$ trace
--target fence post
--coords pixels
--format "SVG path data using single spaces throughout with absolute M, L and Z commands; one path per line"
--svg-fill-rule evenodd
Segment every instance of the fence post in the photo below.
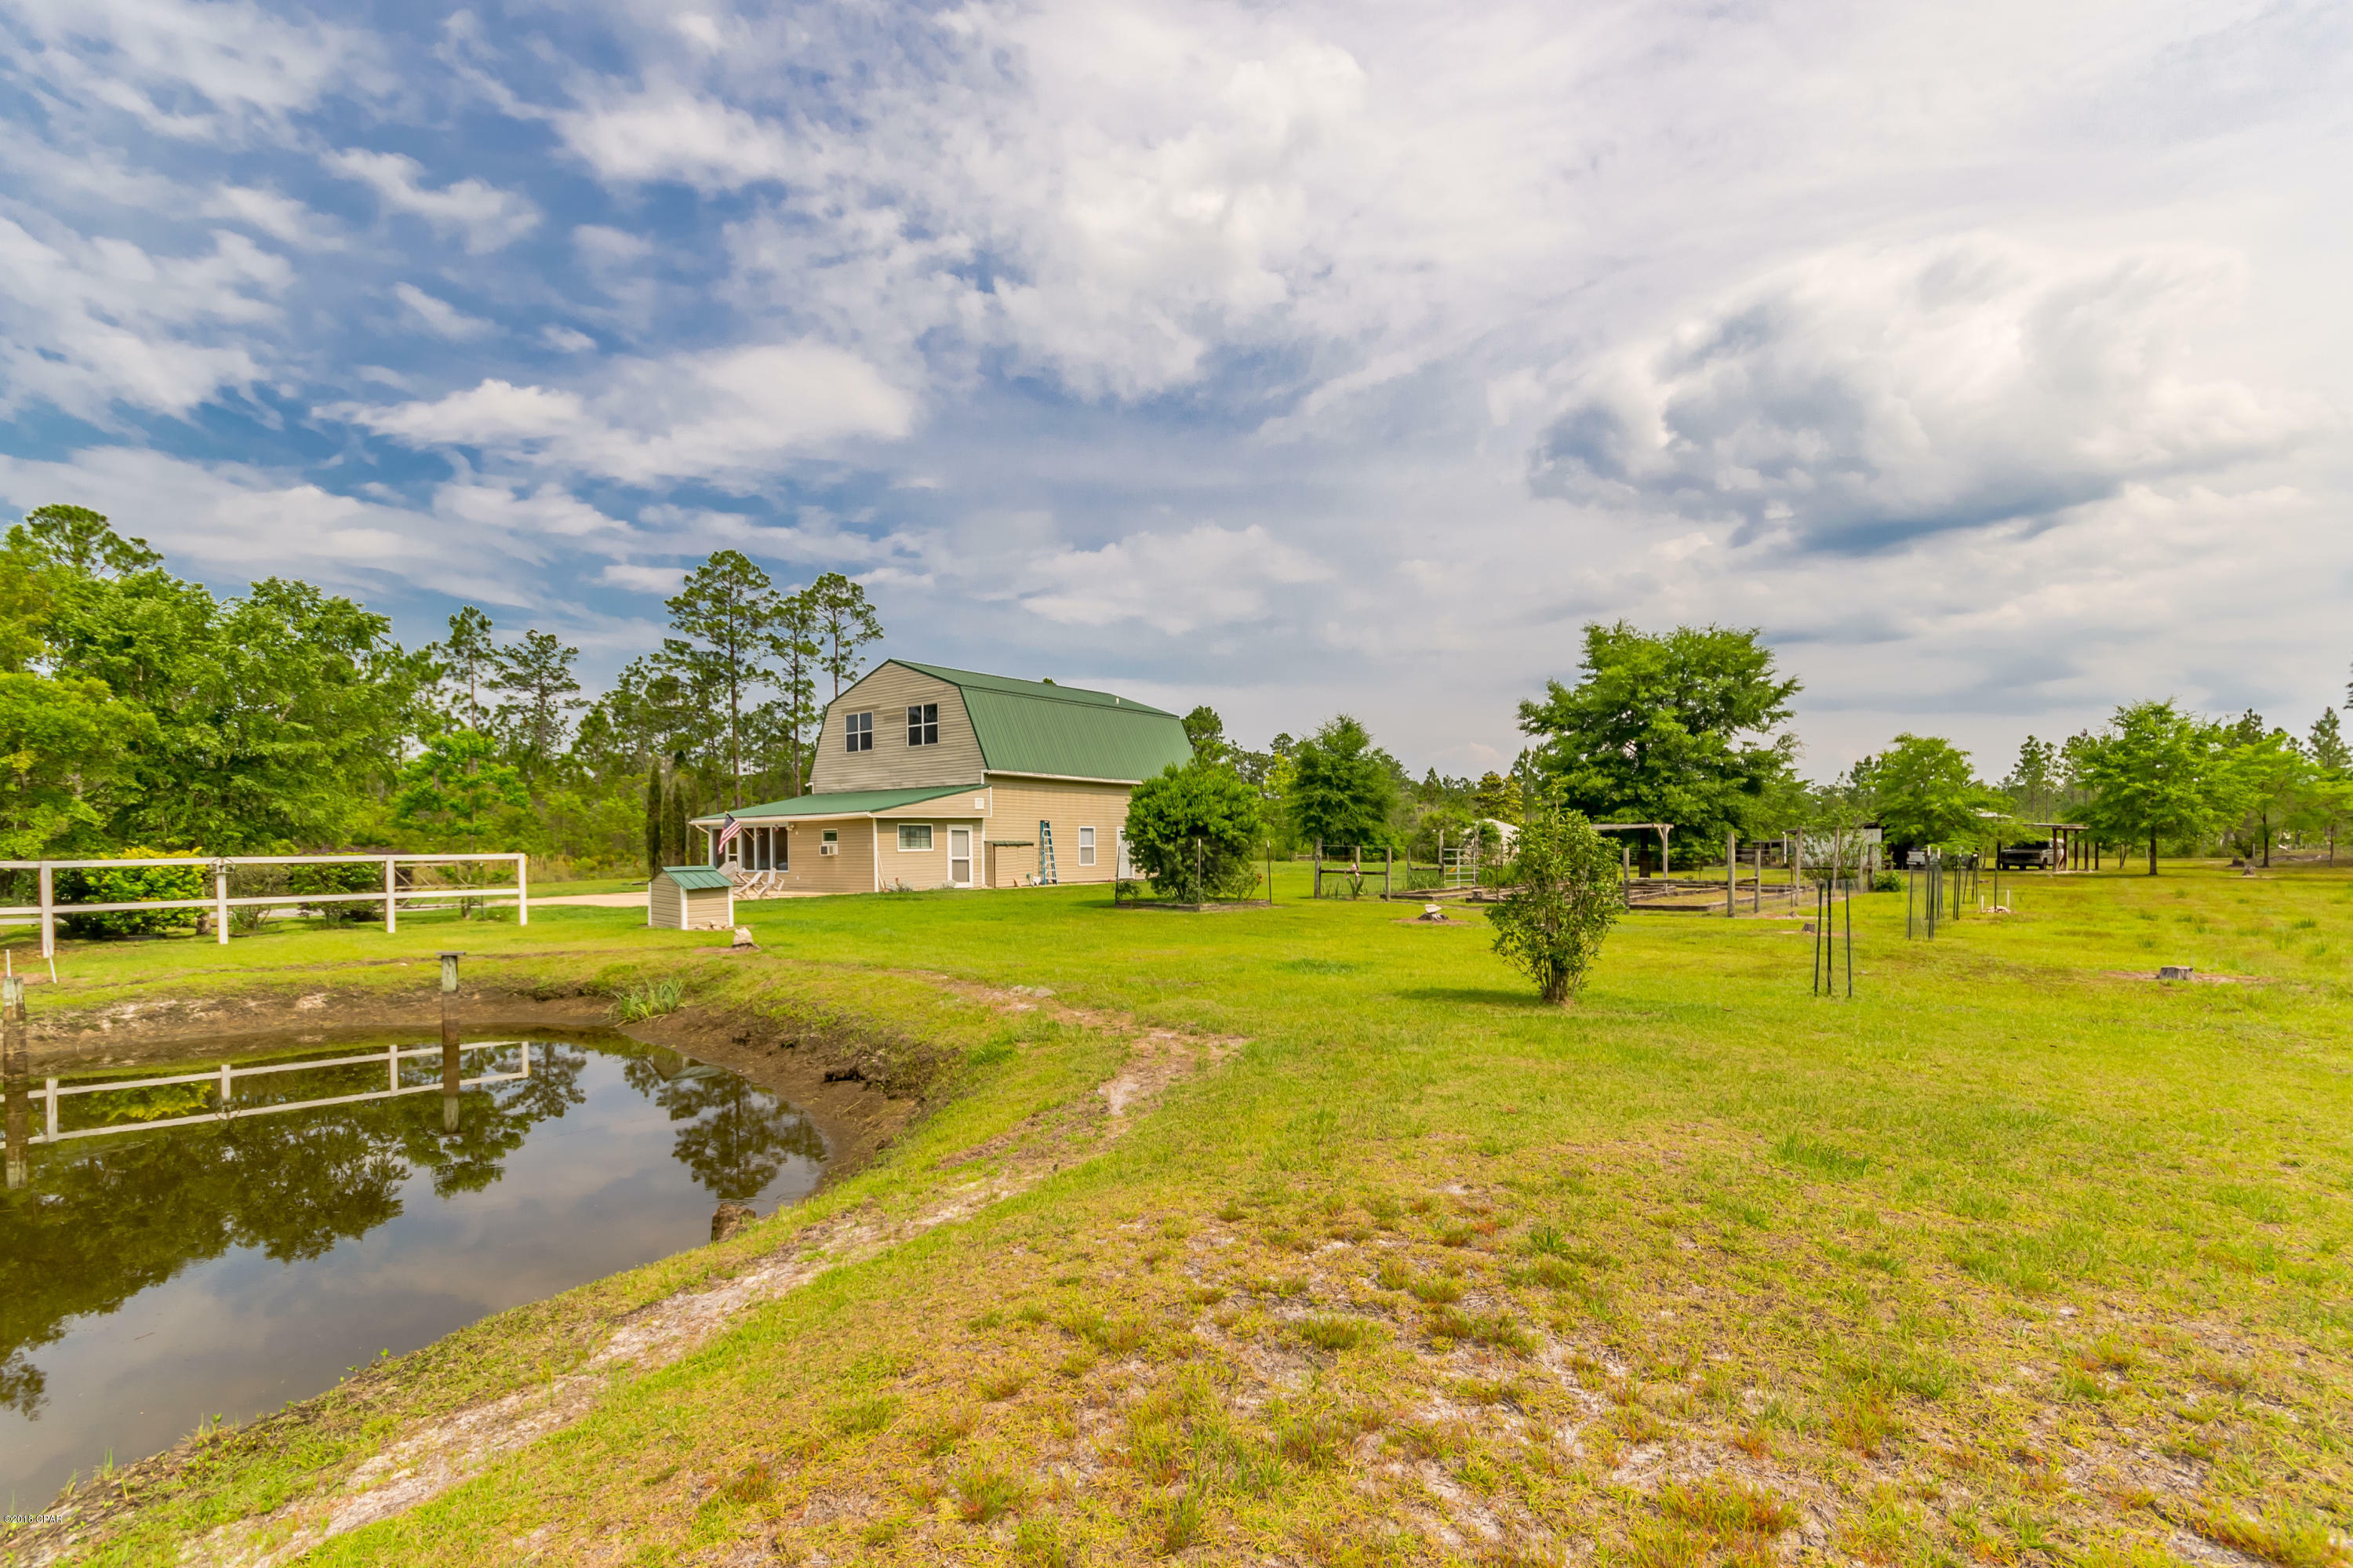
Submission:
M 515 856 L 517 863 L 518 926 L 528 926 L 527 853 L 519 853 Z
M 232 1094 L 233 1065 L 225 1061 L 220 1066 L 219 1084 L 220 1107 L 224 1115 L 228 1113 Z
M 5 1097 L 5 1177 L 7 1190 L 22 1190 L 28 1182 L 30 1127 L 27 1066 L 24 1045 L 25 980 L 10 972 L 0 984 L 0 1096 Z
M 385 898 L 385 929 L 388 936 L 396 933 L 396 856 L 385 856 L 384 863 L 384 879 Z
M 58 1138 L 59 1123 L 58 1078 L 49 1077 L 45 1080 L 46 1115 L 45 1118 L 46 1139 L 53 1143 Z
M 227 945 L 229 941 L 228 863 L 225 859 L 215 862 L 216 895 L 216 919 L 218 945 Z
M 1736 832 L 1727 832 L 1726 861 L 1726 910 L 1727 919 L 1736 916 Z
M 40 864 L 38 872 L 38 892 L 41 945 L 41 955 L 45 959 L 53 959 L 55 952 L 55 918 L 53 871 L 49 863 L 45 862 Z

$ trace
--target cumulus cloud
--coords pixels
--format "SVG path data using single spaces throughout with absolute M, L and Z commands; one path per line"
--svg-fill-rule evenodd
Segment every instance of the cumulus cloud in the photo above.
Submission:
M 909 433 L 914 416 L 914 402 L 860 358 L 827 345 L 797 342 L 682 355 L 663 360 L 616 359 L 602 387 L 592 395 L 492 379 L 436 400 L 380 407 L 343 406 L 331 412 L 411 446 L 470 448 L 507 458 L 641 484 L 682 478 L 727 484 L 777 471 L 794 461 L 859 438 L 895 439 Z
M 420 217 L 438 231 L 460 235 L 470 255 L 497 250 L 529 233 L 540 221 L 539 208 L 527 198 L 471 177 L 456 180 L 437 190 L 425 185 L 423 165 L 406 155 L 355 149 L 332 154 L 324 160 L 329 169 L 372 187 L 386 208 Z
M 1982 238 L 1890 252 L 1831 252 L 1739 291 L 1658 341 L 1640 344 L 1589 372 L 1572 404 L 1552 422 L 1535 455 L 1533 480 L 1538 493 L 1701 518 L 1740 520 L 1750 535 L 1784 532 L 1807 545 L 1866 549 L 1945 530 L 2042 517 L 2118 493 L 2126 485 L 2208 473 L 2281 451 L 2307 429 L 2316 412 L 2195 368 L 2185 350 L 2189 330 L 2234 304 L 2240 278 L 2229 257 L 2179 249 L 2078 258 Z
M 1050 620 L 1081 627 L 1103 627 L 1128 620 L 1140 621 L 1172 635 L 1266 618 L 1271 612 L 1273 590 L 1330 579 L 1334 573 L 1321 560 L 1279 541 L 1257 524 L 1237 530 L 1205 524 L 1177 535 L 1140 532 L 1092 550 L 1065 549 L 1031 559 L 1021 578 L 1046 586 L 1020 596 L 1022 607 Z

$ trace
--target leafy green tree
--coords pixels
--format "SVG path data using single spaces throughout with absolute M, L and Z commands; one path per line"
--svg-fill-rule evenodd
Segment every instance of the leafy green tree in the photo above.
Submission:
M 1892 842 L 1964 847 L 1982 838 L 1989 818 L 2005 814 L 2010 802 L 1978 782 L 1967 754 L 1940 737 L 1913 736 L 1900 734 L 1887 751 L 1877 758 L 1873 780 L 1882 825 Z
M 2030 734 L 2022 743 L 2017 761 L 2000 787 L 2010 799 L 2012 813 L 2021 821 L 2042 821 L 2055 818 L 2057 793 L 2063 779 L 2059 747 Z
M 1495 952 L 1533 979 L 1545 1002 L 1564 1005 L 1581 990 L 1622 906 L 1618 853 L 1580 812 L 1543 803 L 1527 811 L 1514 845 L 1511 890 L 1488 914 Z
M 104 829 L 130 803 L 117 795 L 126 780 L 130 753 L 154 741 L 155 726 L 144 711 L 114 700 L 102 681 L 71 674 L 54 679 L 22 671 L 0 673 L 0 859 L 58 858 L 77 849 L 107 850 Z
M 2200 838 L 2233 815 L 2234 793 L 2220 728 L 2176 707 L 2171 701 L 2147 701 L 2119 707 L 2105 733 L 2088 737 L 2078 751 L 2080 777 L 2094 797 L 2088 813 L 2094 826 L 2115 842 L 2148 843 L 2148 874 L 2157 875 L 2159 841 L 2170 837 Z
M 554 635 L 533 629 L 516 644 L 497 653 L 489 680 L 492 689 L 515 699 L 498 707 L 499 723 L 522 763 L 526 781 L 538 778 L 554 763 L 565 748 L 570 712 L 586 705 L 575 695 L 581 689 L 573 669 L 580 650 L 562 644 Z
M 1195 706 L 1181 721 L 1196 758 L 1212 764 L 1226 762 L 1230 749 L 1221 719 L 1215 710 L 1206 705 Z
M 1586 626 L 1580 679 L 1574 687 L 1548 681 L 1546 700 L 1520 704 L 1520 727 L 1539 739 L 1531 764 L 1563 802 L 1600 821 L 1665 821 L 1690 835 L 1686 842 L 1721 842 L 1725 832 L 1744 826 L 1773 783 L 1788 775 L 1797 745 L 1794 736 L 1769 734 L 1790 716 L 1789 701 L 1801 684 L 1777 675 L 1773 654 L 1755 630 L 1681 627 L 1667 634 L 1647 633 L 1621 621 Z
M 1368 733 L 1356 718 L 1340 714 L 1295 747 L 1284 805 L 1291 827 L 1300 841 L 1321 843 L 1328 849 L 1389 844 L 1392 838 L 1389 818 L 1398 796 L 1394 766 L 1372 743 Z
M 2312 766 L 2293 736 L 2283 729 L 2274 729 L 2247 737 L 2242 726 L 2233 729 L 2239 742 L 2230 751 L 2226 765 L 2247 831 L 2244 836 L 2249 850 L 2259 841 L 2263 865 L 2269 867 L 2275 827 L 2293 815 L 2298 797 L 2314 775 Z
M 747 694 L 772 678 L 765 662 L 779 610 L 778 598 L 767 575 L 738 551 L 718 551 L 688 577 L 679 594 L 666 601 L 677 637 L 663 640 L 661 662 L 724 701 L 725 757 L 733 805 L 743 805 L 743 711 Z
M 516 768 L 500 759 L 497 743 L 477 730 L 451 729 L 436 737 L 402 769 L 394 805 L 396 821 L 432 832 L 445 841 L 463 840 L 470 853 L 478 850 L 481 835 L 494 826 L 501 810 L 524 806 L 529 798 Z
M 2353 772 L 2353 748 L 2348 748 L 2335 708 L 2327 708 L 2312 726 L 2306 745 L 2307 752 L 2316 768 L 2326 775 L 2343 775 Z
M 446 672 L 463 693 L 460 705 L 453 703 L 465 726 L 479 730 L 485 728 L 486 714 L 480 698 L 481 688 L 496 674 L 500 654 L 493 639 L 493 620 L 484 612 L 469 603 L 448 618 L 447 639 L 428 650 L 438 667 Z
M 1201 903 L 1205 898 L 1243 896 L 1256 885 L 1255 857 L 1264 832 L 1258 794 L 1233 772 L 1197 756 L 1186 768 L 1168 765 L 1159 776 L 1140 781 L 1131 797 L 1124 832 L 1129 857 L 1160 892 L 1184 903 Z
M 1490 819 L 1516 825 L 1524 810 L 1522 791 L 1518 781 L 1491 770 L 1482 776 L 1475 788 L 1473 801 L 1476 816 L 1482 820 Z
M 884 638 L 882 625 L 862 586 L 839 573 L 825 573 L 814 580 L 807 590 L 820 652 L 818 667 L 832 678 L 833 695 L 838 697 L 846 683 L 853 683 L 863 669 L 863 648 Z
M 765 726 L 778 736 L 785 749 L 790 798 L 806 793 L 812 756 L 810 731 L 823 715 L 816 698 L 816 677 L 820 669 L 819 609 L 808 588 L 780 599 L 770 634 L 771 679 L 776 693 L 765 715 Z
M 106 515 L 79 505 L 53 504 L 36 508 L 26 515 L 23 526 L 44 555 L 77 577 L 121 577 L 159 567 L 164 558 L 142 538 L 127 538 L 113 531 Z

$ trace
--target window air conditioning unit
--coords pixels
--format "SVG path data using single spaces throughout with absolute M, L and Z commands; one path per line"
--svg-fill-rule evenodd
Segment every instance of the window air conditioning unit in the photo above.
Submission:
M 838 854 L 839 847 L 838 843 L 828 842 L 820 845 L 819 852 L 821 856 L 829 856 Z

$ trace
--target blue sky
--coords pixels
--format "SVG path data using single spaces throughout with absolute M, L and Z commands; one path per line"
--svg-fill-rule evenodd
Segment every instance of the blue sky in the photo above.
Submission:
M 1349 709 L 1411 765 L 1477 772 L 1515 750 L 1514 702 L 1572 671 L 1585 620 L 1758 625 L 1800 678 L 1809 769 L 1825 773 L 1903 728 L 1954 736 L 1998 774 L 2025 731 L 2061 735 L 2145 694 L 2306 726 L 2347 678 L 2353 332 L 2353 13 L 2324 5 L 1223 5 L 280 6 L 185 0 L 0 0 L 0 507 L 91 503 L 216 588 L 290 573 L 363 596 L 422 642 L 459 601 L 577 643 L 592 680 L 651 645 L 679 572 L 717 547 L 743 549 L 786 584 L 839 568 L 867 582 L 901 654 L 1217 705 L 1250 742 Z

